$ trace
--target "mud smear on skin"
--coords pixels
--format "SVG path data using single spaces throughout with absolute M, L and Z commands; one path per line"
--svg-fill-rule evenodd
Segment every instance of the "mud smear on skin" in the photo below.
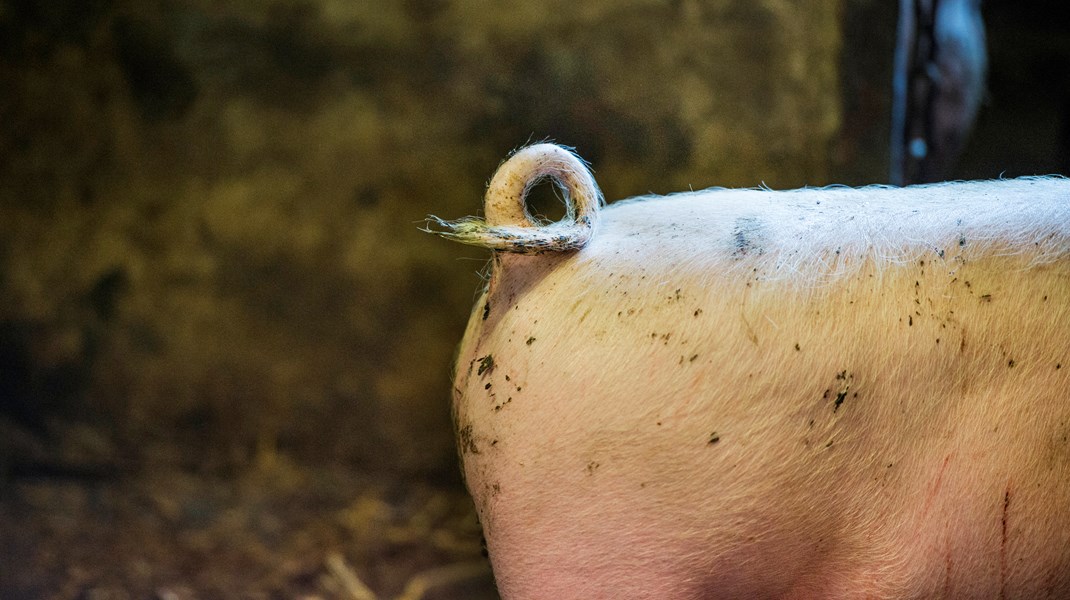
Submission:
M 473 428 L 471 424 L 461 427 L 458 431 L 458 445 L 462 452 L 466 454 L 481 454 L 475 442 L 473 432 Z
M 1000 600 L 1005 600 L 1007 596 L 1006 589 L 1006 581 L 1008 568 L 1007 561 L 1007 527 L 1008 513 L 1011 494 L 1010 483 L 1008 483 L 1005 493 L 1003 501 L 1001 524 L 1000 568 L 1000 589 L 999 596 Z
M 493 355 L 489 354 L 478 359 L 479 366 L 477 370 L 477 376 L 483 377 L 492 373 L 495 366 Z

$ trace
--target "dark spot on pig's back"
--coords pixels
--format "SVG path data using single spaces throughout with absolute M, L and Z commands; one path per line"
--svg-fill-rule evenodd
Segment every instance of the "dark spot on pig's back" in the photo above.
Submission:
M 733 250 L 732 255 L 737 258 L 746 256 L 751 253 L 764 254 L 764 249 L 759 245 L 762 227 L 761 221 L 756 217 L 741 217 L 736 219 L 732 233 L 732 244 Z

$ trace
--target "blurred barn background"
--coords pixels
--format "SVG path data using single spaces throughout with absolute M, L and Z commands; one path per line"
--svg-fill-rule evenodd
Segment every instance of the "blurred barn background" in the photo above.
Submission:
M 573 146 L 591 163 L 607 199 L 709 187 L 886 183 L 897 5 L 889 0 L 504 0 L 493 4 L 468 0 L 0 0 L 0 598 L 275 598 L 495 598 L 474 517 L 457 472 L 449 412 L 449 366 L 488 256 L 417 231 L 428 212 L 451 218 L 478 213 L 484 184 L 509 149 L 548 137 Z M 985 2 L 990 72 L 975 130 L 953 177 L 974 178 L 1070 172 L 1070 25 L 1056 0 Z

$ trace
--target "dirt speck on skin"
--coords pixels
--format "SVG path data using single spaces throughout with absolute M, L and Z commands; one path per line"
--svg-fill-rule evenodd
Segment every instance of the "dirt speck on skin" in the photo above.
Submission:
M 833 407 L 833 412 L 837 412 L 849 393 L 853 382 L 853 374 L 850 374 L 845 370 L 836 373 L 835 379 L 842 382 L 841 388 L 836 394 Z M 827 389 L 823 397 L 827 399 L 831 391 Z M 857 398 L 858 395 L 856 391 L 853 397 Z
M 482 377 L 482 376 L 491 374 L 495 366 L 495 363 L 492 355 L 490 354 L 478 359 L 479 367 L 477 371 L 477 375 Z

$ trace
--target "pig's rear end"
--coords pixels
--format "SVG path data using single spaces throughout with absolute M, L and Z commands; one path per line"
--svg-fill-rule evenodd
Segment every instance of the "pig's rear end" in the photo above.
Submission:
M 795 598 L 1070 597 L 1070 275 L 1070 183 L 1055 178 L 896 189 L 708 192 L 626 202 L 599 211 L 599 194 L 579 177 L 561 178 L 578 207 L 549 236 L 523 214 L 522 193 L 515 195 L 513 226 L 537 231 L 503 232 L 487 289 L 473 313 L 457 359 L 454 408 L 464 472 L 478 509 L 502 598 Z M 551 149 L 534 146 L 519 173 L 505 163 L 497 176 L 529 186 L 525 173 L 540 152 L 552 152 L 557 169 L 587 170 Z M 526 248 L 524 236 L 538 233 L 538 242 Z M 496 236 L 493 220 L 481 232 Z

